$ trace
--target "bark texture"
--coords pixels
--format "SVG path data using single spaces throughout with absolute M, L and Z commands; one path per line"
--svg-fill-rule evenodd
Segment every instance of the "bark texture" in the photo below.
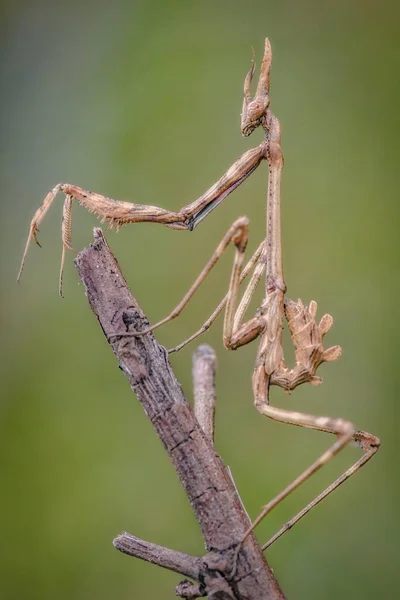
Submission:
M 196 586 L 185 581 L 176 590 L 183 597 L 192 598 L 206 595 L 210 598 L 245 600 L 280 599 L 284 597 L 266 561 L 255 537 L 251 534 L 237 553 L 237 546 L 249 525 L 248 517 L 243 509 L 233 483 L 221 459 L 216 452 L 211 439 L 203 432 L 172 371 L 165 349 L 157 343 L 151 332 L 139 338 L 125 334 L 146 330 L 149 323 L 130 291 L 117 263 L 100 229 L 94 229 L 94 244 L 79 254 L 75 262 L 86 291 L 89 303 L 127 378 L 164 446 L 185 490 L 200 526 L 208 553 L 200 559 L 175 552 L 162 549 L 154 545 L 125 534 L 115 540 L 116 547 L 123 552 L 145 559 L 197 579 Z

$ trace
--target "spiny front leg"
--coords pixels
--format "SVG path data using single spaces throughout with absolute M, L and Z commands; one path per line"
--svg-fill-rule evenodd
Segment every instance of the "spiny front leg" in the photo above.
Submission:
M 92 192 L 71 184 L 63 183 L 57 185 L 48 193 L 43 202 L 34 215 L 30 225 L 29 233 L 17 279 L 18 282 L 21 277 L 30 243 L 33 239 L 40 246 L 37 236 L 40 225 L 59 191 L 65 194 L 69 205 L 74 199 L 101 219 L 118 228 L 125 223 L 143 221 L 157 221 L 166 224 L 176 223 L 180 217 L 179 213 L 173 213 L 157 207 L 130 203 L 109 198 L 97 193 Z M 68 213 L 68 235 L 71 236 L 71 206 L 68 210 L 64 208 L 63 221 L 63 248 L 68 247 L 64 240 L 65 219 Z M 62 280 L 62 271 L 60 277 Z
M 140 222 L 157 222 L 175 229 L 193 229 L 233 191 L 251 175 L 263 160 L 267 159 L 269 140 L 266 139 L 258 146 L 249 150 L 239 157 L 220 179 L 200 197 L 177 212 L 171 211 L 155 206 L 119 201 L 84 189 L 77 186 L 63 183 L 56 186 L 49 193 L 33 217 L 17 280 L 19 281 L 23 270 L 29 246 L 32 239 L 39 244 L 37 237 L 39 226 L 58 192 L 62 192 L 72 199 L 76 200 L 90 211 L 116 228 L 124 224 Z M 246 77 L 244 87 L 245 93 L 241 124 L 242 135 L 248 136 L 260 125 L 264 128 L 267 139 L 269 129 L 269 75 L 272 57 L 271 47 L 268 38 L 265 41 L 264 57 L 262 62 L 259 82 L 255 98 L 250 100 L 250 85 L 254 70 L 254 60 L 251 70 Z M 63 236 L 63 249 L 62 266 L 63 266 L 66 247 Z M 60 283 L 62 279 L 62 268 L 61 266 Z M 69 215 L 72 210 L 68 207 Z
M 202 220 L 228 195 L 244 182 L 266 157 L 267 146 L 264 142 L 255 148 L 251 149 L 242 155 L 214 185 L 195 201 L 176 212 L 167 210 L 156 206 L 119 201 L 94 192 L 89 191 L 72 184 L 62 183 L 55 186 L 47 195 L 42 204 L 35 213 L 30 225 L 29 233 L 17 279 L 18 282 L 21 277 L 30 243 L 33 239 L 40 246 L 37 237 L 40 225 L 54 200 L 58 192 L 63 192 L 69 199 L 74 199 L 103 221 L 107 221 L 111 227 L 119 227 L 127 223 L 150 222 L 160 223 L 175 229 L 192 229 Z M 68 244 L 63 244 L 63 255 Z M 68 215 L 70 216 L 72 208 L 68 207 Z M 71 229 L 71 223 L 69 222 L 69 236 Z M 60 277 L 62 280 L 62 271 Z
M 59 280 L 59 293 L 60 297 L 63 297 L 62 289 L 63 285 L 63 274 L 65 258 L 65 254 L 67 249 L 74 251 L 71 245 L 71 237 L 72 215 L 72 197 L 67 193 L 65 200 L 63 208 L 62 227 L 62 240 L 63 244 Z

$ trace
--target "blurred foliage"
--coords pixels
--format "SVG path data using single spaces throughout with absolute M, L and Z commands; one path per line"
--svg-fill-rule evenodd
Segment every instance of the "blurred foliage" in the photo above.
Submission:
M 315 413 L 346 417 L 383 438 L 383 448 L 369 465 L 270 549 L 268 558 L 288 598 L 318 599 L 395 597 L 398 593 L 399 478 L 396 440 L 399 413 L 395 382 L 399 333 L 396 304 L 399 267 L 397 182 L 399 81 L 398 2 L 373 2 L 369 0 L 210 2 L 119 0 L 113 2 L 1 1 L 1 246 L 2 399 L 0 404 L 1 520 L 0 597 L 9 600 L 173 598 L 178 576 L 117 554 L 110 540 L 123 529 L 149 540 L 197 555 L 203 552 L 201 536 L 185 496 L 158 440 L 128 387 L 88 307 L 69 253 L 65 279 L 65 300 L 56 297 L 61 240 L 59 199 L 41 227 L 42 251 L 32 247 L 21 287 L 14 283 L 31 216 L 48 190 L 62 180 L 115 197 L 177 209 L 197 197 L 246 149 L 260 141 L 260 131 L 245 141 L 238 131 L 243 79 L 250 63 L 252 44 L 260 58 L 266 34 L 273 44 L 272 107 L 281 120 L 286 164 L 283 179 L 283 225 L 285 274 L 291 298 L 317 299 L 321 313 L 330 312 L 336 320 L 328 341 L 344 346 L 340 362 L 322 368 L 325 381 L 321 388 L 302 387 L 290 398 L 273 389 L 273 402 Z M 254 344 L 230 354 L 221 347 L 221 319 L 203 339 L 215 346 L 219 361 L 216 447 L 230 466 L 250 515 L 307 466 L 330 441 L 328 436 L 262 420 L 253 407 L 250 381 L 255 353 Z M 234 218 L 244 213 L 251 218 L 251 251 L 263 236 L 267 173 L 263 167 L 192 234 L 141 223 L 107 237 L 136 296 L 152 321 L 164 316 L 184 293 Z M 227 288 L 232 257 L 229 252 L 181 317 L 158 332 L 159 341 L 170 348 L 200 326 Z M 360 454 L 350 448 L 273 512 L 257 531 L 263 542 Z M 74 206 L 73 243 L 78 250 L 90 241 L 94 217 Z M 191 346 L 171 360 L 190 399 L 191 395 Z

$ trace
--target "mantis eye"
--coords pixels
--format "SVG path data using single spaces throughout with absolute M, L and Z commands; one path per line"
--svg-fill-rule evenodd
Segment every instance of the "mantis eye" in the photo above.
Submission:
M 242 134 L 244 137 L 248 137 L 254 131 L 258 125 L 258 122 L 257 125 L 250 124 L 242 129 Z

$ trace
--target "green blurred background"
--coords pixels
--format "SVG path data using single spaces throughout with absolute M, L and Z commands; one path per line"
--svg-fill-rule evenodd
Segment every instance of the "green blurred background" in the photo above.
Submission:
M 266 34 L 273 44 L 272 107 L 282 123 L 286 167 L 283 178 L 283 229 L 285 274 L 291 298 L 317 299 L 321 313 L 330 312 L 336 320 L 328 342 L 343 345 L 343 355 L 339 362 L 322 368 L 323 387 L 302 386 L 289 398 L 275 388 L 271 399 L 279 405 L 320 414 L 345 417 L 382 438 L 383 447 L 374 460 L 270 549 L 267 556 L 288 599 L 397 598 L 399 579 L 399 493 L 397 431 L 399 404 L 395 389 L 399 335 L 396 297 L 399 272 L 397 178 L 398 174 L 399 86 L 398 2 L 346 1 L 167 2 L 163 1 L 65 2 L 1 1 L 1 307 L 1 414 L 0 597 L 9 600 L 173 598 L 179 576 L 119 554 L 110 543 L 121 529 L 188 553 L 201 554 L 204 548 L 197 524 L 167 456 L 118 367 L 88 306 L 69 252 L 65 276 L 65 300 L 57 298 L 61 210 L 60 197 L 41 227 L 42 250 L 32 247 L 21 286 L 14 284 L 31 217 L 46 193 L 59 181 L 75 183 L 113 197 L 176 209 L 193 200 L 212 184 L 242 152 L 261 141 L 260 131 L 245 141 L 239 131 L 243 78 L 250 65 L 252 44 L 260 60 Z M 319 455 L 332 440 L 327 435 L 285 426 L 262 419 L 252 407 L 251 378 L 256 344 L 228 354 L 222 347 L 220 318 L 203 340 L 215 346 L 219 360 L 216 447 L 232 471 L 251 516 Z M 171 231 L 158 225 L 140 224 L 106 235 L 133 290 L 152 322 L 160 319 L 178 302 L 232 221 L 244 213 L 250 218 L 250 251 L 263 238 L 267 172 L 264 166 L 192 233 Z M 230 250 L 179 320 L 157 332 L 160 342 L 169 348 L 184 339 L 202 323 L 227 288 L 233 254 Z M 277 508 L 257 530 L 262 543 L 359 455 L 358 449 L 350 448 Z M 74 206 L 73 245 L 79 250 L 90 242 L 95 218 Z M 191 345 L 171 360 L 177 375 L 191 399 Z

